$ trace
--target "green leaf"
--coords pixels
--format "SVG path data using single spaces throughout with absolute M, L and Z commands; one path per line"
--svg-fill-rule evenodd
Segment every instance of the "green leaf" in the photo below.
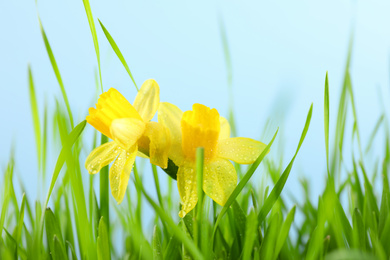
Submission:
M 312 114 L 313 104 L 310 107 L 306 120 L 304 128 L 302 132 L 301 137 L 296 150 L 295 154 L 288 165 L 279 179 L 272 190 L 270 194 L 267 198 L 258 216 L 258 223 L 262 223 L 265 218 L 268 214 L 272 207 L 275 203 L 279 197 L 283 189 L 288 177 L 293 165 L 295 159 L 304 140 L 308 130 L 310 123 Z
M 131 79 L 137 90 L 137 91 L 139 90 L 136 84 L 132 74 L 119 48 L 114 40 L 110 34 L 100 20 L 98 19 L 99 22 L 104 33 L 112 48 L 116 54 L 119 59 L 126 70 Z
M 97 253 L 98 259 L 103 260 L 107 259 L 107 260 L 111 259 L 110 250 L 110 245 L 109 238 L 106 225 L 103 217 L 102 216 L 99 222 L 99 234 L 97 238 Z

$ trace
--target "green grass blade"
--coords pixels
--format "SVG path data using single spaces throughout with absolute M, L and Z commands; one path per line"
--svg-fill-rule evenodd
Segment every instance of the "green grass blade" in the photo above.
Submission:
M 155 225 L 154 227 L 152 243 L 153 243 L 153 260 L 163 260 L 163 256 L 162 251 L 161 244 L 159 236 L 158 227 Z
M 274 249 L 275 249 L 276 241 L 280 227 L 281 222 L 279 213 L 275 213 L 271 218 L 270 224 L 269 225 L 265 233 L 264 239 L 260 250 L 260 259 L 273 259 Z
M 284 221 L 282 225 L 277 239 L 275 248 L 274 257 L 272 258 L 276 259 L 278 256 L 288 236 L 292 223 L 294 219 L 296 208 L 296 206 L 294 206 L 290 211 L 287 216 L 285 221 Z
M 152 168 L 153 175 L 156 189 L 156 191 L 159 203 L 161 208 L 164 208 L 164 205 L 162 196 L 161 192 L 159 179 L 158 176 L 157 167 L 153 164 L 151 164 Z
M 243 249 L 243 258 L 241 259 L 247 260 L 252 259 L 252 256 L 253 246 L 255 242 L 258 227 L 257 222 L 257 216 L 255 212 L 251 211 L 248 216 L 247 218 L 245 232 L 245 237 Z
M 172 219 L 161 207 L 159 207 L 147 193 L 143 188 L 142 185 L 138 184 L 140 187 L 144 196 L 148 202 L 152 207 L 161 219 L 162 221 L 166 222 L 167 226 L 171 229 L 173 234 L 179 239 L 194 258 L 195 259 L 204 259 L 203 255 L 202 254 L 196 246 L 195 244 L 187 235 Z M 136 182 L 140 183 L 139 177 L 136 171 L 134 171 L 134 175 L 136 180 Z
M 112 48 L 116 54 L 119 59 L 126 70 L 131 79 L 137 90 L 137 91 L 139 90 L 137 85 L 130 70 L 128 65 L 115 41 L 114 40 L 110 34 L 100 20 L 98 18 L 98 20 L 103 31 Z
M 65 250 L 64 244 L 63 243 L 61 229 L 56 217 L 50 208 L 46 208 L 45 218 L 46 234 L 48 243 L 49 245 L 49 249 L 54 258 L 58 259 L 62 259 L 61 257 L 62 253 L 62 249 Z M 58 243 L 57 247 L 54 243 Z
M 352 246 L 353 247 L 357 249 L 365 250 L 366 248 L 366 241 L 367 237 L 366 232 L 363 221 L 363 219 L 359 210 L 355 208 L 352 218 L 353 228 L 353 242 L 354 242 Z
M 68 258 L 66 254 L 65 249 L 62 243 L 59 238 L 55 235 L 54 234 L 53 241 L 54 251 L 53 256 L 53 260 L 67 260 Z
M 57 179 L 61 169 L 65 162 L 65 156 L 67 152 L 67 150 L 71 149 L 71 148 L 83 131 L 86 125 L 86 121 L 84 120 L 75 127 L 68 136 L 68 138 L 59 155 L 55 166 L 50 185 L 47 196 L 46 197 L 44 208 L 46 209 L 50 197 Z
M 100 190 L 100 216 L 104 218 L 104 221 L 108 223 L 106 226 L 109 232 L 109 226 L 110 221 L 109 210 L 109 193 L 110 195 L 109 188 L 109 166 L 107 165 L 100 170 L 99 178 Z M 104 135 L 102 133 L 101 138 L 101 143 L 102 145 L 108 141 L 108 138 Z
M 91 9 L 89 2 L 89 0 L 83 0 L 83 2 L 86 13 L 88 20 L 89 26 L 90 28 L 96 54 L 98 65 L 99 74 L 101 91 L 103 92 L 103 86 L 101 74 L 100 55 L 99 49 L 98 40 L 96 32 L 95 26 Z
M 268 214 L 272 207 L 275 203 L 279 197 L 283 189 L 288 177 L 293 165 L 295 159 L 304 140 L 308 130 L 310 123 L 312 114 L 313 104 L 312 104 L 309 110 L 306 120 L 304 128 L 302 132 L 301 137 L 296 150 L 295 154 L 288 165 L 279 179 L 272 190 L 270 194 L 267 198 L 258 216 L 258 223 L 262 223 L 265 218 Z
M 368 142 L 365 151 L 365 153 L 368 153 L 370 150 L 372 146 L 374 140 L 382 123 L 384 122 L 385 116 L 386 115 L 382 114 L 377 121 L 372 131 Z
M 20 207 L 20 211 L 18 223 L 16 234 L 16 241 L 20 246 L 21 242 L 20 240 L 21 238 L 22 230 L 24 223 L 24 216 L 26 201 L 26 197 L 25 193 L 23 193 L 22 202 Z
M 104 220 L 104 217 L 101 217 L 99 223 L 99 234 L 97 238 L 97 255 L 99 260 L 110 260 L 111 258 L 110 249 L 110 245 L 108 231 L 107 227 Z
M 40 123 L 38 107 L 37 102 L 34 85 L 33 77 L 32 73 L 31 68 L 32 67 L 28 66 L 29 87 L 30 99 L 31 111 L 32 113 L 34 130 L 36 145 L 38 164 L 39 169 L 41 169 L 42 165 L 42 147 L 41 134 Z
M 41 32 L 44 42 L 46 49 L 48 55 L 54 72 L 60 87 L 63 98 L 66 106 L 70 121 L 72 129 L 74 128 L 74 124 L 73 117 L 70 107 L 69 103 L 65 89 L 61 76 L 59 69 L 49 42 L 41 22 L 39 15 L 38 14 L 38 18 Z
M 324 125 L 325 141 L 326 155 L 327 165 L 327 169 L 328 175 L 330 174 L 329 169 L 329 89 L 328 74 L 328 70 L 326 73 L 325 83 L 324 98 Z
M 196 166 L 197 184 L 197 188 L 198 202 L 196 208 L 196 218 L 194 222 L 193 237 L 196 245 L 198 246 L 199 244 L 199 239 L 201 236 L 201 224 L 203 220 L 202 216 L 203 216 L 203 180 L 204 158 L 204 148 L 200 147 L 196 149 Z

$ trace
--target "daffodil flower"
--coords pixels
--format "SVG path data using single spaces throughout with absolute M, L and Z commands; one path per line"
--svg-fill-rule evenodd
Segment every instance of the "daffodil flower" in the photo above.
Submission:
M 169 130 L 159 123 L 149 121 L 154 117 L 159 105 L 159 87 L 156 81 L 150 79 L 144 82 L 137 95 L 132 106 L 116 89 L 112 88 L 100 95 L 96 108 L 89 108 L 89 114 L 86 118 L 87 122 L 100 132 L 115 141 L 108 142 L 102 145 L 93 150 L 86 159 L 85 166 L 90 174 L 96 174 L 103 167 L 115 160 L 109 172 L 110 185 L 112 194 L 118 204 L 122 202 L 127 187 L 130 174 L 138 151 L 150 158 L 150 162 L 163 168 L 167 168 L 168 153 L 170 142 Z
M 200 104 L 194 104 L 191 111 L 182 112 L 179 108 L 172 104 L 168 103 L 161 103 L 158 112 L 158 121 L 168 128 L 170 132 L 172 142 L 168 157 L 179 167 L 177 174 L 177 183 L 182 205 L 183 206 L 178 216 L 183 217 L 194 208 L 198 200 L 197 189 L 196 164 L 196 149 L 199 147 L 204 147 L 203 191 L 211 198 L 220 205 L 224 205 L 237 184 L 237 174 L 231 160 L 241 164 L 249 164 L 253 163 L 264 149 L 266 145 L 258 141 L 248 138 L 240 137 L 230 138 L 230 127 L 228 122 L 225 118 L 221 117 L 216 109 L 212 109 Z

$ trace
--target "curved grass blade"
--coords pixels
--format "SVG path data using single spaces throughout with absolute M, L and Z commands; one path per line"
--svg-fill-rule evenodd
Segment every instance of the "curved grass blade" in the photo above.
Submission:
M 123 56 L 121 52 L 116 43 L 110 34 L 100 20 L 98 19 L 99 22 L 104 33 L 112 48 L 121 62 L 124 67 L 129 75 L 131 79 L 137 90 L 137 91 L 139 90 L 137 85 L 129 68 L 126 61 Z
M 85 119 L 75 127 L 68 136 L 64 146 L 62 148 L 57 160 L 52 177 L 49 189 L 46 198 L 42 214 L 40 217 L 40 227 L 38 230 L 37 237 L 34 239 L 41 239 L 43 228 L 45 214 L 48 203 L 55 184 L 59 174 L 65 162 L 66 157 L 68 153 L 68 152 L 76 141 L 83 131 L 85 127 L 86 123 Z
M 265 218 L 279 197 L 283 189 L 288 177 L 291 170 L 296 157 L 302 144 L 304 140 L 310 124 L 312 113 L 313 104 L 311 104 L 311 106 L 309 110 L 304 128 L 297 148 L 295 154 L 288 165 L 279 179 L 272 190 L 270 194 L 267 198 L 258 216 L 258 222 L 261 223 Z
M 55 59 L 54 55 L 47 37 L 41 22 L 39 15 L 38 14 L 38 18 L 41 32 L 44 42 L 46 49 L 48 55 L 54 72 L 58 82 L 60 86 L 61 91 L 66 107 L 69 117 L 72 129 L 74 128 L 74 123 L 73 118 L 68 99 L 66 93 L 64 85 L 59 71 L 57 63 Z
M 330 175 L 329 168 L 329 89 L 328 74 L 328 70 L 326 73 L 325 83 L 324 98 L 324 126 L 325 140 L 326 156 L 327 164 L 327 168 L 328 176 Z
M 28 65 L 29 90 L 30 96 L 30 101 L 31 109 L 33 120 L 34 131 L 36 144 L 38 164 L 38 168 L 41 169 L 42 165 L 42 147 L 41 134 L 40 123 L 38 107 L 37 102 L 34 85 L 32 73 L 30 65 Z
M 92 36 L 95 50 L 97 58 L 99 72 L 100 84 L 101 90 L 103 93 L 103 90 L 102 79 L 101 74 L 100 55 L 98 41 L 92 13 L 91 8 L 89 2 L 89 0 L 83 0 L 83 2 L 86 13 Z
M 22 230 L 24 223 L 24 216 L 26 201 L 26 196 L 24 192 L 23 194 L 22 201 L 20 209 L 19 219 L 16 234 L 16 241 L 19 245 L 20 242 Z
M 56 181 L 64 163 L 66 158 L 65 157 L 67 150 L 71 149 L 71 148 L 83 131 L 85 127 L 86 123 L 85 119 L 75 127 L 68 136 L 68 139 L 65 144 L 62 148 L 59 156 L 56 163 L 54 171 L 52 177 L 49 190 L 48 191 L 45 202 L 44 209 L 46 209 L 50 197 Z
M 278 130 L 277 130 L 274 135 L 271 141 L 266 147 L 256 160 L 252 165 L 244 176 L 243 178 L 238 184 L 230 196 L 219 214 L 214 226 L 212 238 L 212 244 L 214 239 L 217 228 L 223 216 L 235 200 L 246 184 L 252 176 L 259 165 L 270 149 L 278 132 Z

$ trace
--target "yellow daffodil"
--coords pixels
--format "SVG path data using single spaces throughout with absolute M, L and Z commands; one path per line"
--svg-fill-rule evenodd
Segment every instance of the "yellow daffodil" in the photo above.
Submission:
M 86 118 L 87 122 L 100 132 L 115 141 L 108 142 L 93 150 L 86 159 L 85 166 L 90 174 L 96 174 L 103 167 L 115 160 L 109 172 L 110 185 L 112 194 L 118 204 L 122 202 L 127 187 L 130 174 L 138 151 L 149 157 L 151 162 L 163 168 L 167 168 L 168 153 L 170 142 L 169 130 L 159 123 L 149 121 L 154 117 L 159 105 L 159 87 L 156 81 L 150 79 L 144 82 L 135 99 L 132 106 L 116 89 L 112 88 L 101 95 L 95 108 L 89 108 L 89 114 Z
M 258 141 L 248 138 L 240 137 L 230 138 L 230 128 L 229 124 L 225 118 L 221 117 L 216 109 L 212 109 L 200 104 L 194 104 L 191 111 L 182 112 L 179 108 L 169 103 L 161 103 L 158 112 L 158 121 L 168 128 L 170 131 L 172 143 L 169 153 L 169 158 L 179 167 L 177 175 L 177 183 L 182 205 L 182 209 L 179 213 L 179 217 L 183 217 L 194 208 L 198 200 L 197 189 L 196 164 L 195 160 L 196 150 L 199 146 L 204 148 L 203 190 L 210 197 L 220 205 L 224 205 L 237 184 L 237 174 L 231 160 L 241 164 L 249 164 L 253 163 L 264 149 L 266 145 Z

